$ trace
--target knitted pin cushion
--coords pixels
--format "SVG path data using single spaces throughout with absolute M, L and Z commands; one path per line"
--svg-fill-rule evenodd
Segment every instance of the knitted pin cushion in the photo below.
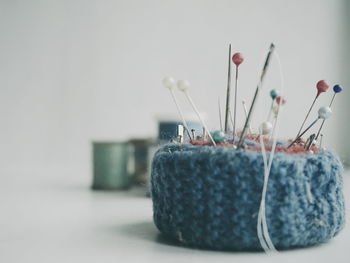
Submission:
M 153 158 L 151 183 L 155 224 L 162 233 L 192 247 L 225 250 L 262 250 L 257 235 L 257 218 L 263 185 L 264 167 L 261 151 L 235 150 L 226 147 L 196 146 L 188 144 L 168 144 L 159 149 Z M 324 242 L 335 236 L 343 228 L 345 215 L 344 199 L 342 191 L 342 165 L 335 153 L 325 150 L 315 154 L 292 154 L 281 152 L 276 152 L 273 161 L 268 184 L 266 200 L 266 218 L 271 239 L 276 248 L 281 249 L 314 245 Z

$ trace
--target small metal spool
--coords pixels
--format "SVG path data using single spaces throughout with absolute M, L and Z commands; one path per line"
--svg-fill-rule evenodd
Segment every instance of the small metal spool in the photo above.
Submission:
M 182 125 L 177 125 L 177 138 L 179 143 L 183 143 L 184 141 L 184 126 Z
M 125 189 L 129 187 L 130 183 L 130 179 L 128 171 L 129 158 L 130 152 L 130 145 L 126 142 L 93 142 L 93 178 L 92 189 L 97 190 L 112 190 Z

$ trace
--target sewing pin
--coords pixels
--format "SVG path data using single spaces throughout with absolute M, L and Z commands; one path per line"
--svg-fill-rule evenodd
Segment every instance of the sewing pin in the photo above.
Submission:
M 180 80 L 177 82 L 177 86 L 179 90 L 183 92 L 191 105 L 193 109 L 197 115 L 201 123 L 205 130 L 206 134 L 208 134 L 209 137 L 214 146 L 216 146 L 216 144 L 210 133 L 210 132 L 202 117 L 194 103 L 190 95 L 188 89 L 189 91 L 190 86 L 189 82 L 186 80 Z
M 235 83 L 234 103 L 234 109 L 233 126 L 233 140 L 235 136 L 236 124 L 237 106 L 237 99 L 238 81 L 238 68 L 240 64 L 244 61 L 244 58 L 241 53 L 236 53 L 232 56 L 232 60 L 233 62 L 236 66 Z
M 315 120 L 301 133 L 288 147 L 289 148 L 305 134 L 319 119 L 323 119 L 324 120 L 330 118 L 332 114 L 331 108 L 329 107 L 324 107 L 326 106 L 322 107 L 318 110 L 318 118 Z
M 230 109 L 229 113 L 230 121 L 233 128 L 234 124 L 233 117 L 232 118 L 233 115 L 231 111 L 231 109 Z M 234 137 L 233 135 L 233 139 L 234 141 Z
M 324 80 L 321 80 L 316 83 L 317 93 L 311 105 L 303 122 L 297 134 L 296 138 L 298 138 L 307 119 L 315 103 L 315 102 L 321 93 L 326 92 L 329 87 L 328 83 Z
M 213 133 L 212 131 L 212 136 L 216 143 L 221 143 L 225 141 L 226 140 L 226 136 L 224 132 L 222 131 L 214 131 Z
M 192 137 L 195 138 L 195 129 L 191 129 Z
M 329 107 L 331 107 L 335 97 L 338 92 L 339 94 L 342 90 L 342 87 L 341 86 L 337 84 L 337 86 L 336 84 L 333 88 L 334 93 L 332 97 L 331 101 L 329 105 Z M 315 140 L 317 141 L 318 138 L 323 127 L 325 120 L 323 120 L 321 125 L 317 133 Z
M 274 135 L 276 128 L 277 123 L 277 119 L 280 109 L 280 107 L 284 105 L 286 103 L 286 99 L 280 96 L 277 96 L 275 99 L 277 104 L 275 107 L 274 105 L 272 110 L 274 114 L 273 124 L 273 128 L 269 138 L 270 140 L 273 135 Z M 268 120 L 269 122 L 269 119 Z
M 264 121 L 260 126 L 259 128 L 260 132 L 260 135 L 266 135 L 270 134 L 273 128 L 272 124 L 268 121 Z
M 228 132 L 228 122 L 230 107 L 230 98 L 231 80 L 231 43 L 229 46 L 229 51 L 228 68 L 228 78 L 227 85 L 226 100 L 225 117 L 224 129 L 225 133 Z
M 284 105 L 286 103 L 286 99 L 281 97 L 282 96 L 278 96 L 276 99 L 276 101 L 277 105 L 273 106 L 273 109 L 272 110 L 274 114 L 275 119 L 276 118 L 279 112 L 280 107 Z
M 250 120 L 251 119 L 254 107 L 261 87 L 270 61 L 271 55 L 275 47 L 273 43 L 271 43 L 268 54 L 267 55 L 263 69 L 261 74 L 260 79 L 258 84 L 249 110 L 248 115 L 246 119 L 245 124 L 243 129 L 238 143 L 237 148 L 243 148 L 244 140 L 247 130 L 249 126 Z
M 188 126 L 181 109 L 177 101 L 177 99 L 173 90 L 176 86 L 175 80 L 171 77 L 165 77 L 162 82 L 165 87 L 168 88 L 175 104 L 182 121 L 190 140 L 191 140 L 191 136 L 189 130 Z M 192 139 L 195 139 L 194 136 Z
M 277 90 L 273 89 L 270 92 L 270 96 L 272 99 L 271 105 L 268 115 L 267 120 L 269 121 L 270 119 L 274 104 L 275 100 L 279 95 L 279 92 Z

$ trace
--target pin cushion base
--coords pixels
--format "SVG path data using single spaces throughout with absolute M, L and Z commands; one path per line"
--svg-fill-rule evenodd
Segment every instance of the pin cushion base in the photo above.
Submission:
M 257 235 L 257 220 L 263 184 L 264 168 L 261 152 L 244 150 L 235 150 L 227 147 L 195 146 L 188 144 L 167 144 L 158 150 L 153 158 L 151 181 L 154 218 L 155 225 L 165 235 L 179 241 L 185 245 L 201 248 L 221 250 L 262 250 Z M 289 154 L 281 152 L 275 153 L 269 179 L 266 200 L 266 218 L 271 239 L 276 248 L 284 249 L 309 246 L 325 242 L 336 235 L 344 227 L 345 212 L 343 192 L 342 166 L 336 154 L 331 151 L 322 151 L 316 154 Z

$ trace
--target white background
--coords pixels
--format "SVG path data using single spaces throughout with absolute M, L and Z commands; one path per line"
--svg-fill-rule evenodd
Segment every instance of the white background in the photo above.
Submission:
M 294 137 L 316 93 L 315 84 L 320 79 L 326 79 L 332 85 L 349 83 L 346 68 L 346 1 L 319 0 L 305 1 L 284 1 L 182 0 L 176 1 L 160 0 L 140 1 L 133 0 L 95 1 L 87 0 L 37 1 L 11 1 L 1 0 L 0 6 L 0 166 L 6 170 L 27 170 L 58 169 L 75 171 L 89 181 L 90 175 L 90 140 L 123 140 L 133 137 L 152 137 L 157 135 L 155 115 L 162 113 L 177 113 L 169 94 L 161 85 L 162 78 L 169 74 L 178 79 L 188 79 L 192 85 L 191 93 L 200 110 L 207 113 L 209 126 L 214 129 L 219 127 L 217 101 L 219 95 L 223 109 L 227 77 L 227 58 L 228 44 L 232 43 L 234 52 L 239 51 L 245 55 L 245 62 L 241 65 L 239 93 L 240 99 L 251 100 L 255 88 L 263 57 L 271 41 L 275 43 L 282 62 L 285 79 L 285 95 L 288 101 L 282 116 L 280 137 Z M 341 133 L 346 127 L 346 91 L 336 99 L 333 118 L 326 123 L 324 132 L 327 147 L 337 149 L 343 158 L 347 157 L 346 137 Z M 275 59 L 271 65 L 263 91 L 253 121 L 255 128 L 266 117 L 270 101 L 268 90 L 279 87 L 278 67 Z M 328 104 L 332 91 L 323 95 L 310 117 L 310 121 L 316 117 L 317 106 Z M 181 93 L 177 94 L 184 110 L 190 110 Z M 242 109 L 239 103 L 239 122 L 242 126 Z

